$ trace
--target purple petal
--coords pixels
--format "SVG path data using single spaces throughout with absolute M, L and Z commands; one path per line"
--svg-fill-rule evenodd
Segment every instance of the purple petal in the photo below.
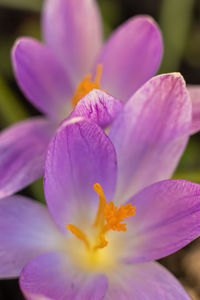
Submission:
M 47 299 L 59 300 L 63 299 L 68 300 L 72 299 L 75 300 L 87 300 L 89 299 L 102 300 L 106 292 L 107 286 L 107 280 L 104 275 L 100 275 L 88 273 L 84 273 L 72 266 L 68 260 L 67 256 L 64 254 L 49 253 L 51 254 L 45 254 L 38 257 L 31 261 L 23 270 L 20 279 L 20 285 L 23 292 L 27 299 L 30 300 L 37 299 L 37 296 L 49 298 Z
M 119 163 L 118 198 L 122 201 L 127 199 L 144 187 L 157 181 L 170 178 L 183 152 L 189 136 L 191 117 L 191 104 L 187 90 L 182 76 L 176 73 L 166 74 L 154 77 L 144 85 L 141 89 L 137 91 L 124 107 L 124 110 L 114 122 L 109 135 L 116 149 Z
M 136 215 L 130 219 L 129 228 L 129 242 L 127 246 L 129 249 L 129 254 L 123 254 L 127 257 L 126 261 L 137 262 L 142 262 L 154 260 L 164 257 L 182 248 L 200 235 L 200 185 L 183 180 L 166 180 L 154 184 L 144 189 L 131 199 L 131 201 L 136 207 Z
M 72 78 L 75 85 L 77 85 L 80 80 L 90 71 L 102 44 L 102 27 L 100 15 L 95 1 L 91 0 L 84 1 L 82 0 L 46 0 L 43 15 L 43 28 L 44 38 L 48 46 L 53 49 Z
M 22 38 L 17 41 L 12 51 L 12 61 L 16 78 L 22 90 L 28 99 L 42 112 L 46 114 L 50 117 L 57 120 L 61 120 L 64 115 L 66 117 L 71 109 L 71 104 L 69 101 L 73 95 L 73 91 L 69 79 L 66 75 L 64 70 L 53 53 L 48 48 L 32 38 Z
M 63 250 L 64 244 L 64 239 L 50 218 L 47 208 L 31 199 L 20 196 L 15 196 L 1 199 L 0 204 L 0 266 L 1 264 L 0 273 L 0 278 L 18 277 L 22 269 L 31 259 L 40 254 L 47 252 Z
M 151 17 L 138 16 L 131 19 L 121 26 L 111 37 L 105 45 L 98 60 L 103 66 L 103 73 L 101 83 L 101 87 L 106 90 L 114 96 L 122 100 L 126 100 L 143 84 L 157 72 L 162 56 L 162 37 L 159 28 Z
M 56 223 L 66 235 L 66 225 L 76 222 L 75 225 L 81 227 L 80 220 L 87 219 L 87 225 L 94 218 L 98 205 L 98 198 L 93 189 L 94 183 L 99 183 L 104 190 L 105 195 L 108 199 L 112 199 L 115 187 L 116 177 L 116 156 L 114 148 L 112 144 L 101 128 L 94 123 L 80 118 L 75 118 L 65 122 L 57 132 L 50 145 L 48 150 L 45 169 L 45 186 L 44 184 L 46 198 L 49 209 Z
M 43 118 L 37 117 L 39 118 L 33 118 L 19 123 L 3 131 L 0 135 L 0 198 L 10 195 L 22 189 L 43 175 L 44 163 L 46 149 L 55 128 L 54 124 Z
M 159 264 L 155 262 L 146 263 L 134 265 L 130 265 L 125 268 L 123 274 L 121 269 L 119 273 L 116 273 L 112 279 L 112 284 L 109 285 L 108 291 L 104 299 L 107 300 L 115 299 L 120 300 L 179 300 L 191 300 L 191 299 L 184 289 L 174 276 L 167 271 L 164 267 Z
M 193 86 L 187 85 L 188 91 L 191 99 L 192 105 L 192 120 L 190 132 L 192 134 L 194 134 L 200 131 L 200 85 L 195 85 Z
M 78 117 L 78 116 L 86 118 L 91 120 L 98 124 L 100 127 L 104 128 L 111 124 L 112 122 L 117 116 L 122 109 L 123 107 L 122 103 L 118 100 L 100 90 L 92 90 L 89 94 L 80 100 L 77 104 L 71 115 L 71 117 Z

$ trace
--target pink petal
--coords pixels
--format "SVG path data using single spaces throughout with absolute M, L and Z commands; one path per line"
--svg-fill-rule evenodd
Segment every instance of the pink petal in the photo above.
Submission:
M 70 117 L 76 117 L 80 116 L 93 121 L 99 125 L 100 127 L 104 128 L 111 124 L 112 122 L 117 116 L 122 109 L 123 107 L 122 103 L 118 100 L 100 90 L 92 90 L 89 94 L 80 100 L 71 114 Z
M 64 239 L 50 218 L 47 208 L 40 204 L 27 198 L 20 196 L 15 196 L 7 198 L 1 199 L 0 204 L 0 266 L 1 264 L 0 273 L 0 278 L 18 277 L 22 269 L 31 259 L 40 254 L 53 251 L 62 251 L 64 248 Z
M 55 129 L 55 124 L 41 117 L 37 117 L 19 123 L 3 131 L 0 135 L 0 198 L 10 195 L 22 189 L 43 175 L 45 154 L 51 137 Z
M 170 178 L 173 173 L 182 154 L 188 140 L 191 121 L 191 104 L 184 80 L 180 74 L 174 73 L 157 76 L 153 78 L 140 88 L 126 104 L 123 111 L 112 125 L 109 135 L 116 149 L 119 167 L 117 199 L 122 202 L 144 187 L 157 181 Z
M 51 253 L 49 254 L 45 254 L 38 257 L 31 261 L 24 269 L 21 274 L 20 281 L 21 289 L 28 300 L 33 300 L 46 298 L 56 300 L 90 300 L 88 299 L 102 300 L 106 292 L 107 286 L 107 278 L 103 275 L 92 273 L 85 273 L 71 265 L 66 255 L 57 253 Z
M 103 75 L 101 81 L 101 87 L 116 97 L 121 100 L 128 100 L 131 95 L 143 84 L 157 72 L 162 56 L 163 49 L 162 48 L 162 39 L 160 31 L 157 25 L 151 17 L 142 16 L 138 16 L 131 19 L 117 29 L 117 31 L 113 33 L 101 52 L 97 63 L 101 63 L 103 66 Z
M 175 278 L 172 274 L 171 274 L 163 267 L 160 264 L 153 262 L 147 263 L 132 265 L 127 265 L 122 267 L 112 278 L 111 284 L 109 284 L 108 292 L 106 293 L 105 300 L 110 300 L 114 299 L 121 300 L 191 300 L 191 299 L 179 282 Z
M 154 184 L 144 189 L 133 197 L 131 201 L 136 208 L 136 215 L 129 219 L 128 228 L 127 232 L 129 236 L 127 246 L 129 249 L 124 255 L 126 258 L 126 262 L 142 262 L 156 260 L 171 254 L 177 251 L 185 246 L 200 235 L 200 224 L 199 220 L 200 216 L 200 185 L 183 180 L 166 180 Z
M 102 42 L 102 24 L 98 8 L 94 0 L 51 0 L 46 0 L 43 13 L 43 28 L 44 38 L 47 44 L 56 54 L 72 78 L 75 85 L 89 72 L 100 49 Z
M 187 86 L 191 100 L 192 104 L 192 120 L 190 132 L 192 134 L 194 134 L 200 131 L 200 85 L 187 85 Z
M 73 97 L 73 92 L 71 84 L 64 70 L 53 53 L 48 48 L 32 38 L 22 38 L 17 41 L 12 51 L 12 61 L 16 78 L 21 88 L 25 95 L 31 102 L 34 105 L 42 112 L 46 114 L 51 118 L 57 120 L 61 120 L 66 117 L 71 109 L 71 102 L 68 101 Z

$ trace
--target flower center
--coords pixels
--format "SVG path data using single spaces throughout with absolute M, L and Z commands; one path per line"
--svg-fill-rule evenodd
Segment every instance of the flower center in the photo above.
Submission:
M 115 231 L 120 231 L 124 232 L 128 229 L 126 227 L 127 223 L 123 223 L 125 218 L 128 218 L 135 215 L 135 207 L 130 204 L 122 205 L 118 208 L 117 208 L 112 201 L 107 204 L 103 190 L 100 184 L 97 183 L 93 185 L 95 191 L 99 196 L 99 205 L 95 220 L 93 224 L 93 228 L 95 229 L 95 238 L 90 241 L 88 237 L 81 229 L 74 225 L 70 224 L 65 227 L 69 230 L 79 239 L 83 242 L 88 250 L 93 253 L 100 249 L 104 248 L 109 244 L 105 237 L 108 231 L 112 230 Z
M 74 108 L 78 102 L 81 98 L 85 96 L 93 89 L 100 89 L 100 82 L 102 74 L 102 68 L 103 68 L 101 64 L 98 64 L 96 68 L 96 75 L 93 83 L 92 78 L 92 74 L 88 74 L 79 84 L 73 97 L 72 102 Z

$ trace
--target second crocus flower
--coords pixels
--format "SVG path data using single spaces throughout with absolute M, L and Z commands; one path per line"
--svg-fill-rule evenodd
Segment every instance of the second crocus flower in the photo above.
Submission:
M 42 112 L 47 117 L 32 118 L 16 125 L 3 132 L 0 138 L 0 198 L 4 197 L 21 189 L 43 175 L 44 161 L 47 146 L 50 138 L 60 122 L 68 116 L 80 98 L 81 98 L 94 88 L 104 90 L 120 100 L 127 100 L 137 89 L 157 72 L 162 56 L 162 40 L 160 32 L 152 18 L 145 16 L 134 17 L 118 28 L 111 36 L 107 42 L 103 45 L 101 17 L 95 0 L 46 0 L 44 6 L 42 17 L 42 28 L 45 44 L 31 38 L 20 38 L 16 43 L 12 52 L 12 61 L 16 78 L 18 83 L 28 100 Z

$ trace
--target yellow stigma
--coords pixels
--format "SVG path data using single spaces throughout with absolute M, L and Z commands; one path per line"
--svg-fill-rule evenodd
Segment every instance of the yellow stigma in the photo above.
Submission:
M 92 78 L 92 74 L 88 74 L 79 84 L 73 97 L 72 102 L 74 108 L 78 102 L 81 98 L 85 96 L 93 89 L 100 89 L 100 82 L 102 74 L 102 68 L 103 68 L 101 64 L 98 64 L 96 68 L 96 75 L 93 83 L 91 80 Z
M 71 224 L 67 225 L 67 229 L 71 231 L 78 239 L 82 240 L 88 249 L 95 251 L 103 248 L 107 246 L 109 242 L 105 239 L 105 235 L 109 230 L 126 232 L 126 223 L 122 223 L 125 219 L 135 215 L 135 207 L 131 204 L 121 205 L 118 209 L 112 201 L 107 204 L 103 190 L 100 184 L 96 183 L 93 187 L 95 191 L 99 196 L 99 205 L 96 217 L 93 226 L 96 233 L 97 231 L 97 236 L 95 239 L 95 243 L 90 243 L 88 238 L 86 234 L 81 231 L 77 226 Z

